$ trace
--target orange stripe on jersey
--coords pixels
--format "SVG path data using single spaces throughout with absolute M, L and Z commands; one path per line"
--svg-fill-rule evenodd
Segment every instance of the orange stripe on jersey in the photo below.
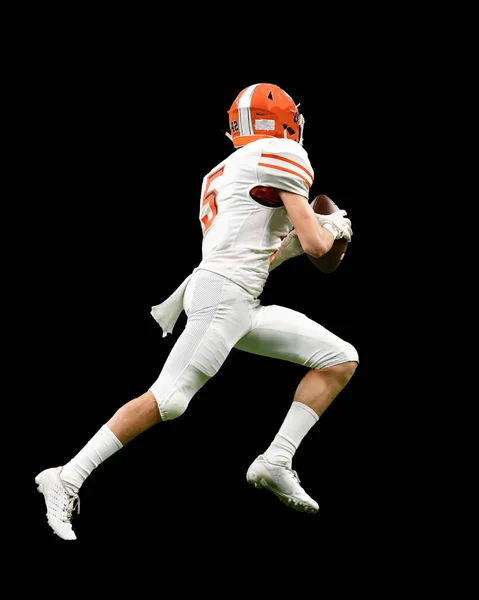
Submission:
M 305 177 L 299 173 L 290 169 L 289 169 L 275 165 L 266 163 L 258 163 L 258 166 L 261 166 L 275 169 L 293 174 L 302 179 L 307 183 L 309 189 L 311 186 L 311 180 L 309 180 Z
M 266 153 L 262 153 L 262 158 L 272 158 L 279 161 L 283 161 L 303 170 L 308 176 L 312 181 L 313 179 L 313 175 L 304 167 L 300 164 L 290 159 L 273 154 Z

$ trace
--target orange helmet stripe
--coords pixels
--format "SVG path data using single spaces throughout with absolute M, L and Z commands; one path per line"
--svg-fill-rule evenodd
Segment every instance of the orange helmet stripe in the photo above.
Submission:
M 259 84 L 254 84 L 245 89 L 239 98 L 238 105 L 238 117 L 240 133 L 241 136 L 249 136 L 254 135 L 254 131 L 251 112 L 251 100 L 254 92 Z

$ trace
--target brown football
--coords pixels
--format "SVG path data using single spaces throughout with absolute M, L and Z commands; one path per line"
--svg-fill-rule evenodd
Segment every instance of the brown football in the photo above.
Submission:
M 342 237 L 341 239 L 335 240 L 331 249 L 324 255 L 317 258 L 307 255 L 311 262 L 320 270 L 324 273 L 331 273 L 337 269 L 344 257 L 348 246 L 348 241 Z M 326 195 L 321 194 L 315 197 L 311 203 L 311 205 L 315 213 L 326 215 L 339 210 L 338 206 Z

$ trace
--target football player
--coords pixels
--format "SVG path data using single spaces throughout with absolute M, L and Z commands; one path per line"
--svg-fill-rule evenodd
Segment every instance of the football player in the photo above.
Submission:
M 343 209 L 327 216 L 314 214 L 308 197 L 315 174 L 303 144 L 304 119 L 292 98 L 275 84 L 259 83 L 247 87 L 238 94 L 229 111 L 229 133 L 235 151 L 204 175 L 199 198 L 198 215 L 203 234 L 201 261 L 171 296 L 150 311 L 162 329 L 163 335 L 171 334 L 181 312 L 186 311 L 186 323 L 156 379 L 147 390 L 118 409 L 71 460 L 59 467 L 48 468 L 37 475 L 35 481 L 45 500 L 47 521 L 57 535 L 66 540 L 77 539 L 72 527 L 72 515 L 79 502 L 79 490 L 93 470 L 144 431 L 161 422 L 178 418 L 186 411 L 192 398 L 218 371 L 233 349 L 303 365 L 305 371 L 282 423 L 274 438 L 252 462 L 245 476 L 249 483 L 272 492 L 289 507 L 307 513 L 317 513 L 319 504 L 304 490 L 293 466 L 293 458 L 302 441 L 334 399 L 349 382 L 358 364 L 358 352 L 352 345 L 302 313 L 280 305 L 262 305 L 260 298 L 270 272 L 285 261 L 303 254 L 318 257 L 328 252 L 335 240 L 343 237 L 350 241 L 352 233 L 351 223 Z

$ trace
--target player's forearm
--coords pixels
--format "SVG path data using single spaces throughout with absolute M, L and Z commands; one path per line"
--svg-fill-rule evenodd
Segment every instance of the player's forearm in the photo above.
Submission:
M 315 218 L 313 226 L 301 232 L 298 231 L 298 238 L 305 253 L 316 258 L 324 255 L 330 250 L 334 242 L 335 238 L 334 234 L 326 228 L 321 226 Z

